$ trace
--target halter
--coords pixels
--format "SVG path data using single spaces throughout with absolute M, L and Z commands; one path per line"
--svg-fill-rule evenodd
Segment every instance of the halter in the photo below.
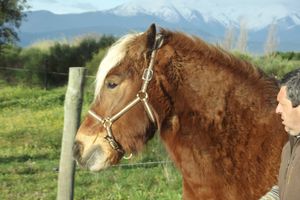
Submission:
M 103 127 L 106 129 L 107 134 L 104 138 L 107 140 L 112 148 L 117 151 L 123 155 L 125 152 L 121 146 L 115 139 L 112 132 L 112 124 L 129 110 L 140 102 L 142 102 L 145 110 L 152 123 L 156 123 L 156 121 L 153 112 L 150 105 L 148 101 L 148 97 L 147 88 L 153 76 L 153 69 L 156 52 L 162 45 L 163 43 L 163 38 L 162 34 L 157 34 L 155 40 L 154 45 L 152 49 L 150 62 L 148 68 L 145 69 L 142 76 L 143 83 L 141 89 L 137 94 L 135 98 L 130 102 L 122 109 L 117 113 L 110 117 L 102 117 L 97 114 L 94 111 L 90 110 L 87 112 L 104 126 Z M 97 139 L 98 135 L 97 136 L 94 141 Z

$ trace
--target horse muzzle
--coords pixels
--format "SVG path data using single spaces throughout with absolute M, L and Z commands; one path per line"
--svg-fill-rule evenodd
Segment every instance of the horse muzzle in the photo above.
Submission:
M 100 145 L 95 145 L 85 152 L 84 151 L 83 143 L 76 141 L 73 147 L 73 156 L 78 165 L 82 168 L 92 171 L 99 171 L 106 168 L 111 165 L 109 164 L 108 158 L 105 154 Z

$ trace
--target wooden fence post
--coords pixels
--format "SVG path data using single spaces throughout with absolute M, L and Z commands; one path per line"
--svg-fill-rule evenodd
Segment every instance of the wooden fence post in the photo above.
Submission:
M 85 67 L 73 67 L 69 69 L 69 77 L 67 90 L 65 99 L 64 110 L 64 126 L 63 131 L 61 152 L 59 170 L 58 183 L 57 200 L 71 200 L 73 199 L 75 167 L 75 163 L 73 159 L 72 148 L 74 143 L 74 139 L 80 123 L 80 118 L 82 106 L 83 93 L 83 89 L 85 73 Z

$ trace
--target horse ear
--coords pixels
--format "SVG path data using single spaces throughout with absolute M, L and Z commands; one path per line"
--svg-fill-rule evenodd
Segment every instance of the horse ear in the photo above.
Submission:
M 152 23 L 146 32 L 145 31 L 146 37 L 146 43 L 147 41 L 146 45 L 147 49 L 153 50 L 152 49 L 154 48 L 156 35 L 156 27 L 154 23 L 153 24 Z

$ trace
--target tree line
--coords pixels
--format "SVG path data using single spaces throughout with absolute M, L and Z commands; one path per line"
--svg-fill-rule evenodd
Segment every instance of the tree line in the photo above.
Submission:
M 35 47 L 22 48 L 14 45 L 2 45 L 2 52 L 0 55 L 0 78 L 6 82 L 11 84 L 18 83 L 25 83 L 31 85 L 58 86 L 66 84 L 68 77 L 64 75 L 68 73 L 69 67 L 79 67 L 86 66 L 99 51 L 106 48 L 115 42 L 116 38 L 112 36 L 105 36 L 105 35 L 99 38 L 84 38 L 79 44 L 75 45 L 68 43 L 61 43 L 57 42 L 52 46 L 46 49 Z M 90 70 L 94 72 L 94 68 Z

